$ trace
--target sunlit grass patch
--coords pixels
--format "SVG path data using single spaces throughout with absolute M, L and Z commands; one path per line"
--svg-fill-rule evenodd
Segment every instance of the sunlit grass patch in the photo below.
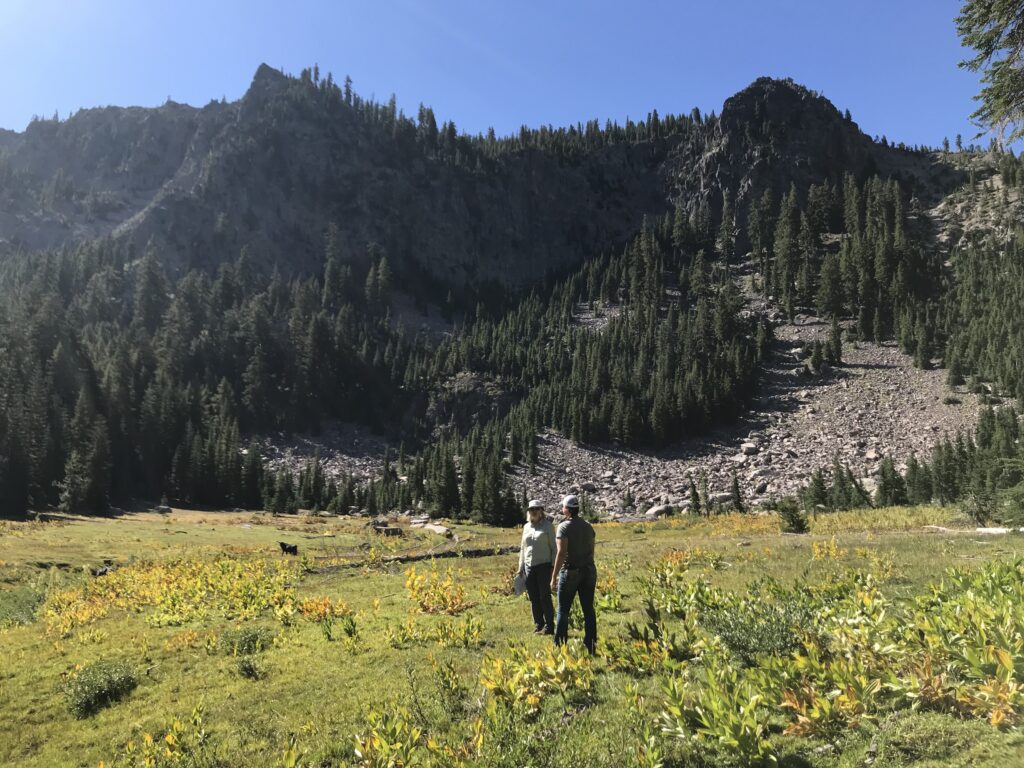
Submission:
M 890 507 L 861 509 L 831 513 L 822 513 L 812 517 L 810 523 L 812 535 L 830 535 L 840 533 L 868 531 L 902 531 L 919 530 L 931 525 L 954 528 L 967 526 L 968 522 L 967 518 L 953 508 L 933 506 L 915 506 L 911 507 Z

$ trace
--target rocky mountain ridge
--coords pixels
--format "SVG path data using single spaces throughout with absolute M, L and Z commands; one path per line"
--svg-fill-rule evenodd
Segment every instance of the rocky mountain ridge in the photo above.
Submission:
M 652 127 L 640 141 L 594 143 L 568 154 L 532 146 L 491 156 L 480 154 L 474 167 L 416 150 L 409 132 L 420 130 L 412 121 L 401 122 L 378 104 L 379 122 L 368 120 L 352 98 L 305 77 L 292 78 L 262 64 L 242 99 L 196 108 L 171 102 L 154 109 L 109 107 L 83 110 L 63 121 L 36 120 L 22 133 L 0 132 L 0 254 L 42 249 L 109 236 L 140 252 L 152 243 L 169 269 L 216 265 L 248 247 L 262 264 L 288 273 L 319 269 L 327 224 L 338 225 L 346 259 L 365 263 L 368 242 L 381 244 L 400 282 L 412 287 L 427 281 L 441 290 L 492 285 L 516 288 L 537 283 L 633 236 L 646 215 L 660 214 L 678 203 L 691 207 L 707 200 L 716 212 L 725 188 L 736 196 L 740 239 L 747 204 L 766 187 L 783 193 L 788 187 L 874 171 L 917 178 L 922 189 L 943 186 L 949 171 L 924 156 L 875 143 L 825 99 L 791 82 L 762 78 L 726 101 L 721 116 L 693 123 L 690 130 L 667 135 Z M 455 138 L 457 158 L 460 146 L 471 147 L 471 137 Z

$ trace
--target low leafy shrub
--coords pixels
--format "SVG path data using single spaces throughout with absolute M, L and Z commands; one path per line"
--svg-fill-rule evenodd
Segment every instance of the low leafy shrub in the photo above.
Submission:
M 406 587 L 409 595 L 423 613 L 443 613 L 455 615 L 469 609 L 473 604 L 467 600 L 465 588 L 456 578 L 452 569 L 448 568 L 443 575 L 432 561 L 430 570 L 424 573 L 412 565 L 406 572 Z
M 0 589 L 0 627 L 31 624 L 35 619 L 37 611 L 45 599 L 45 590 L 41 589 L 36 586 L 19 586 L 8 589 Z
M 437 749 L 426 738 L 422 729 L 412 724 L 409 712 L 401 707 L 368 714 L 366 731 L 355 738 L 354 752 L 359 768 L 391 768 L 397 766 L 431 765 Z
M 113 761 L 100 763 L 100 768 L 195 768 L 226 768 L 232 764 L 218 755 L 218 747 L 203 722 L 203 707 L 199 705 L 194 708 L 186 723 L 177 718 L 156 733 L 143 732 L 139 740 L 131 739 L 122 748 Z
M 410 617 L 400 624 L 386 626 L 383 632 L 385 640 L 390 647 L 395 648 L 401 648 L 421 643 L 426 639 L 425 634 L 413 618 Z
M 63 675 L 62 688 L 70 711 L 77 718 L 81 719 L 91 716 L 101 709 L 127 696 L 139 684 L 136 675 L 130 666 L 122 662 L 99 661 L 84 667 L 77 667 Z
M 804 640 L 813 629 L 814 616 L 810 605 L 794 593 L 786 593 L 770 587 L 765 588 L 755 584 L 746 596 L 732 599 L 704 617 L 703 622 L 710 632 L 718 636 L 731 653 L 745 666 L 754 666 L 759 656 L 785 656 L 802 647 Z
M 446 717 L 451 721 L 462 717 L 465 713 L 468 701 L 469 693 L 451 659 L 440 661 L 432 658 L 433 677 L 439 704 Z
M 788 496 L 778 502 L 777 506 L 782 532 L 796 534 L 808 533 L 810 529 L 808 517 L 800 507 L 798 500 L 794 497 Z
M 806 653 L 779 667 L 784 669 L 788 685 L 782 694 L 781 707 L 789 711 L 793 720 L 784 733 L 788 735 L 817 737 L 833 741 L 841 736 L 843 732 L 858 726 L 862 720 L 874 720 L 882 694 L 882 681 L 862 658 L 849 658 L 843 655 L 825 656 L 813 644 Z
M 240 676 L 253 680 L 258 680 L 262 679 L 266 676 L 266 672 L 255 657 L 251 655 L 239 656 L 236 668 Z
M 264 626 L 248 626 L 225 632 L 220 639 L 220 647 L 223 653 L 234 656 L 246 656 L 258 653 L 270 646 L 273 642 L 272 633 Z
M 553 694 L 558 695 L 566 710 L 592 701 L 595 693 L 595 673 L 590 658 L 578 644 L 571 643 L 558 647 L 549 647 L 547 651 L 530 656 L 523 647 L 513 647 L 508 657 L 489 657 L 485 659 L 480 675 L 480 682 L 489 695 L 490 703 L 500 708 L 514 711 L 527 718 L 535 717 L 540 711 L 543 701 Z
M 627 623 L 627 636 L 620 641 L 613 641 L 605 644 L 605 656 L 611 668 L 636 676 L 646 676 L 665 670 L 679 669 L 684 663 L 700 656 L 705 647 L 704 640 L 693 615 L 668 623 L 652 600 L 648 599 L 643 612 L 644 619 L 642 623 L 631 622 Z
M 685 685 L 676 678 L 669 679 L 664 688 L 666 702 L 661 717 L 663 733 L 668 736 L 702 745 L 736 759 L 743 766 L 775 765 L 776 755 L 768 739 L 771 709 L 767 704 L 758 683 L 750 671 L 738 670 L 725 659 L 707 666 L 705 677 L 699 685 Z
M 614 576 L 608 576 L 597 581 L 595 593 L 595 608 L 604 611 L 618 611 L 623 610 L 622 595 L 618 587 L 618 583 Z
M 325 596 L 302 599 L 297 606 L 298 612 L 307 620 L 317 622 L 327 619 L 340 617 L 353 614 L 351 608 L 344 602 L 336 602 Z
M 480 620 L 467 615 L 463 621 L 449 620 L 441 622 L 434 630 L 433 636 L 439 646 L 447 648 L 467 648 L 479 646 L 483 644 L 482 636 L 483 624 Z

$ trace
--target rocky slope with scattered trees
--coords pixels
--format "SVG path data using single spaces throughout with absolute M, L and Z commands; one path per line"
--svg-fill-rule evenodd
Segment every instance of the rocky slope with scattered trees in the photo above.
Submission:
M 1019 356 L 1000 356 L 996 338 L 1019 350 L 1019 326 L 1005 308 L 1019 298 L 997 276 L 1012 266 L 1017 230 L 1007 223 L 998 242 L 965 218 L 956 197 L 983 184 L 1016 189 L 1024 175 L 1012 156 L 928 151 L 873 141 L 823 98 L 789 81 L 759 80 L 726 103 L 721 115 L 649 115 L 645 121 L 524 129 L 514 137 L 464 136 L 424 107 L 413 120 L 309 69 L 295 79 L 262 66 L 242 100 L 195 109 L 170 103 L 156 110 L 88 110 L 0 136 L 0 351 L 0 498 L 7 514 L 44 506 L 96 510 L 131 496 L 215 506 L 389 510 L 420 506 L 433 513 L 507 523 L 519 520 L 522 494 L 576 486 L 611 510 L 622 502 L 682 501 L 690 482 L 755 501 L 788 492 L 836 454 L 866 477 L 877 457 L 925 450 L 927 434 L 967 427 L 971 402 L 940 403 L 933 366 L 948 366 L 950 382 L 1020 394 Z M 395 449 L 380 456 L 364 444 L 354 465 L 303 438 L 338 423 L 374 430 Z M 301 467 L 280 450 L 291 443 L 308 453 Z M 805 345 L 806 362 L 786 359 L 797 340 Z M 892 388 L 918 387 L 902 401 Z M 811 371 L 806 382 L 784 368 Z

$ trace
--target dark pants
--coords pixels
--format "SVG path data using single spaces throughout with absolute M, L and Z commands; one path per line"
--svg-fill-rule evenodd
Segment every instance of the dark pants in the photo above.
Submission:
M 584 619 L 584 645 L 592 654 L 595 650 L 597 634 L 594 600 L 597 578 L 596 567 L 591 566 L 580 568 L 563 568 L 558 577 L 558 610 L 555 628 L 554 640 L 557 646 L 566 643 L 568 636 L 569 616 L 574 598 L 578 593 Z
M 554 611 L 550 586 L 551 575 L 553 564 L 549 563 L 528 567 L 526 577 L 526 587 L 531 605 L 534 623 L 536 629 L 544 628 L 550 631 L 554 626 Z

